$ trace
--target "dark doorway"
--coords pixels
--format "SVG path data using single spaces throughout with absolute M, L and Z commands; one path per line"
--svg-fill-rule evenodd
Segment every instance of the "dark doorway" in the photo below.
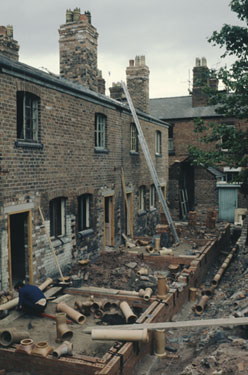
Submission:
M 11 254 L 11 258 L 12 280 L 12 284 L 19 280 L 24 280 L 26 275 L 26 255 L 28 251 L 28 212 L 23 213 L 15 214 L 10 215 L 10 232 Z
M 181 194 L 180 198 L 181 206 L 181 218 L 185 219 L 187 216 L 188 211 L 190 211 L 194 210 L 195 206 L 195 186 L 194 167 L 187 161 L 181 163 L 181 170 L 179 182 L 180 194 Z

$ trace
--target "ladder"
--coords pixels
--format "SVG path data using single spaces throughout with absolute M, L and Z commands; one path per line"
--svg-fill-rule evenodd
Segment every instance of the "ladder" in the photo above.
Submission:
M 138 138 L 144 155 L 155 187 L 161 204 L 166 217 L 170 228 L 172 232 L 176 243 L 180 242 L 173 222 L 167 205 L 162 191 L 158 176 L 151 157 L 146 140 L 145 140 L 143 132 L 141 127 L 131 98 L 125 83 L 121 81 L 122 86 L 130 108 L 137 130 L 138 134 Z

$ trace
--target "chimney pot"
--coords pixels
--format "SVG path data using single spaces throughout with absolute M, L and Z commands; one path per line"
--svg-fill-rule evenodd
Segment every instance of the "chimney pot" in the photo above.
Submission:
M 132 67 L 134 66 L 134 60 L 129 60 L 129 66 Z

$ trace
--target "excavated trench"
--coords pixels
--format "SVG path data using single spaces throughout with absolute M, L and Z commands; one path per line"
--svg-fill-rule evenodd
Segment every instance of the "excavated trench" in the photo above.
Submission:
M 145 246 L 137 246 L 130 249 L 122 248 L 105 252 L 97 260 L 85 264 L 75 263 L 67 273 L 83 283 L 81 287 L 64 289 L 62 295 L 49 302 L 46 313 L 56 315 L 56 302 L 63 301 L 71 307 L 89 301 L 99 302 L 104 299 L 112 306 L 106 311 L 97 316 L 91 312 L 86 318 L 86 323 L 82 325 L 73 323 L 68 324 L 73 333 L 71 341 L 73 345 L 73 351 L 72 356 L 67 356 L 56 359 L 50 353 L 46 358 L 30 356 L 28 363 L 24 354 L 16 352 L 16 344 L 0 349 L 0 368 L 6 369 L 11 374 L 18 370 L 23 374 L 67 374 L 72 368 L 75 374 L 79 373 L 92 374 L 129 374 L 133 373 L 140 374 L 180 374 L 185 366 L 200 354 L 205 346 L 204 339 L 209 346 L 208 336 L 211 329 L 186 329 L 176 330 L 172 329 L 166 332 L 166 357 L 160 358 L 154 355 L 154 338 L 152 332 L 149 333 L 150 339 L 149 343 L 134 343 L 118 341 L 93 341 L 90 335 L 83 332 L 87 327 L 107 325 L 109 330 L 116 325 L 126 323 L 119 307 L 120 301 L 127 301 L 137 319 L 137 322 L 143 323 L 184 320 L 204 319 L 209 316 L 214 317 L 221 315 L 221 309 L 217 310 L 220 288 L 216 288 L 214 294 L 199 316 L 193 308 L 201 298 L 201 291 L 210 286 L 216 272 L 223 263 L 230 249 L 230 226 L 222 224 L 216 230 L 208 231 L 204 228 L 189 228 L 184 223 L 180 230 L 181 241 L 179 246 L 173 248 L 173 255 L 162 256 L 155 253 L 148 253 Z M 7 327 L 12 326 L 18 329 L 27 331 L 34 342 L 47 342 L 54 348 L 58 347 L 56 340 L 56 321 L 49 318 L 33 317 L 25 315 L 11 321 L 12 311 L 7 318 L 1 320 L 0 325 Z M 157 284 L 159 275 L 166 277 L 169 292 L 163 299 L 157 297 Z M 141 296 L 137 296 L 140 289 L 152 288 L 153 294 L 147 301 Z M 197 296 L 195 301 L 191 300 L 190 293 L 193 288 L 197 288 Z M 228 274 L 228 268 L 222 277 L 223 281 Z M 142 268 L 148 271 L 144 274 L 139 272 Z M 88 279 L 84 280 L 84 275 L 88 275 Z M 189 370 L 187 374 L 196 373 Z M 235 254 L 236 260 L 240 254 Z

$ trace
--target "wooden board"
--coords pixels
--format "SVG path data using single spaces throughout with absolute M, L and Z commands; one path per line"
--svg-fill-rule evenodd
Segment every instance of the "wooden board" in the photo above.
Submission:
M 248 325 L 248 318 L 223 318 L 221 319 L 197 320 L 188 321 L 170 322 L 146 323 L 138 324 L 116 325 L 115 324 L 114 329 L 126 329 L 130 330 L 135 329 L 147 329 L 151 330 L 158 329 L 167 329 L 190 328 L 204 327 L 223 326 L 231 326 L 244 325 Z M 110 330 L 112 327 L 91 326 L 93 327 L 88 327 L 82 332 L 86 333 L 90 333 L 92 329 L 106 329 Z

